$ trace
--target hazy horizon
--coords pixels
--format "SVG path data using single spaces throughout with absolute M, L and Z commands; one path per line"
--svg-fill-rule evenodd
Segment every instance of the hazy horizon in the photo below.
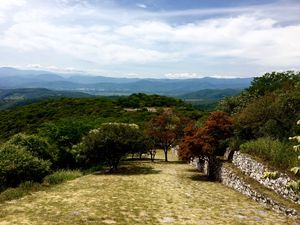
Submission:
M 259 76 L 272 71 L 300 70 L 300 16 L 300 2 L 295 0 L 234 0 L 230 1 L 222 0 L 199 1 L 187 0 L 183 1 L 161 0 L 49 0 L 42 1 L 34 0 L 0 0 L 0 67 L 11 67 L 24 70 L 40 70 L 58 73 L 73 73 L 113 77 L 142 78 L 162 78 L 183 79 L 209 77 L 226 78 Z

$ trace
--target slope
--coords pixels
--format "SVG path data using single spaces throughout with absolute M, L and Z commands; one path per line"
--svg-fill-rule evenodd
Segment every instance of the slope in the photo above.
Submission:
M 106 174 L 98 173 L 86 176 L 52 188 L 42 192 L 37 192 L 18 200 L 0 205 L 0 225 L 21 224 L 41 225 L 52 224 L 121 224 L 183 224 L 298 224 L 295 220 L 280 215 L 266 209 L 260 205 L 235 191 L 215 182 L 209 182 L 202 178 L 200 174 L 188 165 L 174 161 L 166 164 L 160 161 L 153 163 L 145 160 L 141 161 L 127 161 L 123 167 L 123 172 L 112 174 Z

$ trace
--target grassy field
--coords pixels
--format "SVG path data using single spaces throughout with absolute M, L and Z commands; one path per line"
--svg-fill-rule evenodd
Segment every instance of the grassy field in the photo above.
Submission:
M 32 225 L 57 224 L 63 225 L 96 224 L 144 224 L 176 224 L 180 225 L 191 224 L 299 224 L 294 220 L 273 212 L 233 190 L 226 187 L 219 183 L 206 181 L 192 166 L 178 162 L 173 156 L 173 161 L 165 164 L 161 159 L 154 163 L 145 160 L 139 161 L 128 161 L 123 164 L 119 173 L 111 174 L 96 173 L 92 175 L 88 175 L 48 189 L 44 191 L 33 193 L 20 199 L 0 204 L 0 225 L 15 225 L 28 224 Z

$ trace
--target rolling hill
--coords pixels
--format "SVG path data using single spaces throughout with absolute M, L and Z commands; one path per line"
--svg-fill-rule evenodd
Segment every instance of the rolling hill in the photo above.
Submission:
M 71 91 L 57 91 L 51 90 L 44 88 L 22 88 L 20 89 L 0 89 L 0 109 L 14 108 L 15 107 L 25 105 L 42 100 L 60 98 L 64 97 L 73 98 L 77 98 L 92 97 L 92 96 L 86 93 L 77 92 Z
M 86 74 L 59 74 L 42 71 L 33 71 L 19 70 L 12 68 L 0 68 L 0 89 L 25 88 L 46 88 L 54 90 L 63 90 L 78 91 L 98 95 L 111 95 L 115 93 L 119 95 L 129 95 L 133 93 L 143 92 L 144 93 L 152 93 L 171 96 L 185 94 L 183 93 L 207 89 L 225 89 L 229 88 L 234 89 L 242 89 L 248 87 L 253 79 L 251 78 L 240 78 L 226 79 L 207 77 L 196 79 L 147 79 L 125 78 L 119 78 L 99 76 L 94 76 Z

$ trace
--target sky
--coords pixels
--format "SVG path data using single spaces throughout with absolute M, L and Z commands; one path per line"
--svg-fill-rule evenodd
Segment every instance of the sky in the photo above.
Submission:
M 259 76 L 266 72 L 292 70 L 300 71 L 300 0 L 0 0 L 0 67 L 14 67 L 22 69 L 33 69 L 72 73 L 81 73 L 116 77 L 189 78 L 198 78 L 206 76 L 225 77 L 246 77 Z

